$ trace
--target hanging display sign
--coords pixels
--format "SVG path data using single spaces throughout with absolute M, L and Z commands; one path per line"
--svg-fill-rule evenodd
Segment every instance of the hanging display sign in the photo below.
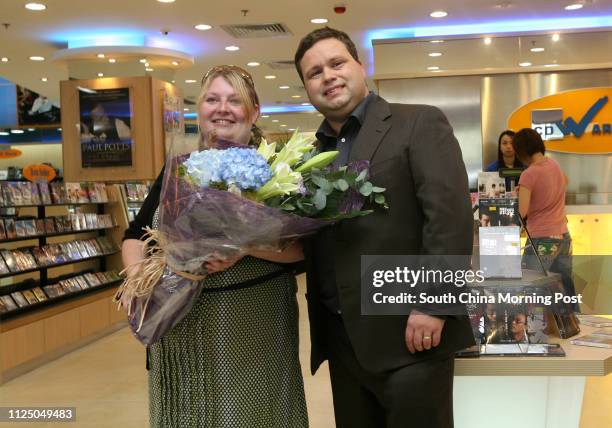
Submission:
M 105 167 L 132 166 L 131 104 L 129 93 L 129 88 L 101 89 L 87 89 L 79 88 L 80 127 L 82 168 Z
M 547 150 L 559 152 L 585 154 L 612 154 L 612 88 L 588 88 L 563 92 L 548 96 L 529 102 L 513 112 L 508 120 L 508 127 L 516 131 L 523 128 L 533 128 L 542 136 Z
M 18 157 L 22 155 L 22 151 L 15 149 L 6 149 L 4 150 L 0 150 L 0 159 L 7 159 L 14 158 Z
M 52 167 L 48 165 L 40 164 L 35 165 L 29 165 L 23 168 L 23 177 L 32 182 L 51 182 L 56 176 L 56 170 Z

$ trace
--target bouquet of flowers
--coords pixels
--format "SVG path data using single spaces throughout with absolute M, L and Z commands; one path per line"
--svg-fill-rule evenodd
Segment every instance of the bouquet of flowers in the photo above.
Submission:
M 179 156 L 171 154 L 166 163 L 159 208 L 159 230 L 148 230 L 147 255 L 141 266 L 141 273 L 126 280 L 115 298 L 128 308 L 128 319 L 135 335 L 145 344 L 153 343 L 183 318 L 206 285 L 206 273 L 202 266 L 210 258 L 243 254 L 251 248 L 281 251 L 288 242 L 311 233 L 340 220 L 372 213 L 362 208 L 367 202 L 386 207 L 384 190 L 368 182 L 368 161 L 362 161 L 340 167 L 330 167 L 338 152 L 317 152 L 313 140 L 296 132 L 282 148 L 263 140 L 257 149 L 217 140 L 210 148 Z

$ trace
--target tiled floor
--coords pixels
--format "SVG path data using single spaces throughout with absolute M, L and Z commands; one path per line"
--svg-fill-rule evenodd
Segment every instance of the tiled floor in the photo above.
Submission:
M 147 375 L 144 365 L 144 350 L 126 328 L 9 382 L 0 387 L 0 406 L 71 406 L 77 409 L 77 424 L 23 423 L 16 425 L 20 428 L 33 427 L 37 428 L 56 426 L 62 428 L 73 426 L 84 427 L 148 427 Z M 303 290 L 304 284 L 300 281 L 299 303 L 300 307 L 300 355 L 303 369 L 311 428 L 329 428 L 334 426 L 331 393 L 326 364 L 314 377 L 307 373 L 309 354 L 308 324 Z M 612 374 L 604 378 L 594 378 L 588 379 L 580 428 L 602 428 L 612 426 L 612 414 L 608 401 L 612 393 Z M 0 426 L 9 426 L 1 422 Z

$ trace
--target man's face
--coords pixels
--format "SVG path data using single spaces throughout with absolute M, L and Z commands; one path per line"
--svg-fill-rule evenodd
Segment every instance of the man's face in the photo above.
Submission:
M 334 121 L 344 121 L 354 109 L 367 95 L 368 91 L 365 79 L 366 75 L 363 66 L 352 57 L 343 43 L 335 38 L 321 40 L 312 46 L 304 55 L 300 63 L 301 70 L 304 78 L 305 89 L 312 104 L 318 110 L 328 119 Z

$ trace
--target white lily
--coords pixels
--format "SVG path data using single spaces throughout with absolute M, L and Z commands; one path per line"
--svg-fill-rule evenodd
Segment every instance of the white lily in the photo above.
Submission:
M 279 163 L 276 167 L 274 176 L 256 192 L 256 200 L 261 201 L 280 195 L 287 195 L 299 191 L 299 185 L 302 179 L 302 175 L 298 172 L 292 171 L 290 167 L 287 163 Z
M 261 142 L 257 150 L 257 153 L 261 155 L 267 162 L 275 155 L 276 146 L 276 142 L 275 142 L 268 144 L 266 140 L 262 138 Z
M 313 149 L 315 139 L 312 137 L 308 137 L 301 134 L 296 130 L 290 139 L 277 155 L 274 161 L 271 165 L 272 170 L 276 172 L 276 167 L 281 163 L 285 163 L 290 166 L 294 165 L 298 161 L 303 158 L 303 154 Z

